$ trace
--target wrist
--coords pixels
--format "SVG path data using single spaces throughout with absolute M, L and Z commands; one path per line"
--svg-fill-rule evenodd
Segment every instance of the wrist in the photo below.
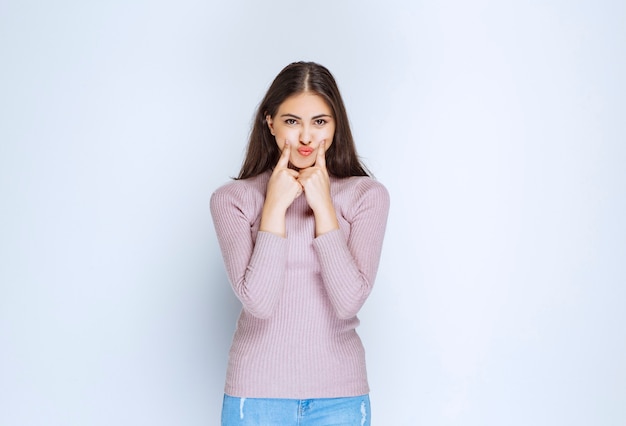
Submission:
M 269 232 L 284 238 L 286 234 L 285 218 L 286 210 L 277 206 L 269 206 L 265 205 L 262 211 L 260 223 L 258 231 Z
M 323 209 L 316 211 L 314 209 L 315 221 L 316 236 L 320 236 L 326 233 L 340 228 L 334 208 L 331 203 L 330 208 Z

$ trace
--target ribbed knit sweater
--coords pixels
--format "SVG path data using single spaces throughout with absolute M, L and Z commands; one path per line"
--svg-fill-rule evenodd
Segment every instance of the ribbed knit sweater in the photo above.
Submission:
M 369 393 L 366 371 L 364 348 L 355 330 L 359 323 L 357 313 L 371 292 L 379 262 L 389 206 L 389 195 L 384 186 L 370 177 L 331 178 L 331 194 L 340 228 L 316 237 L 314 216 L 303 194 L 296 199 L 286 212 L 286 238 L 258 230 L 270 172 L 249 179 L 232 181 L 216 190 L 211 198 L 211 212 L 229 280 L 236 295 L 243 305 L 237 324 L 229 356 L 225 392 L 231 396 L 246 397 L 303 399 L 357 396 Z

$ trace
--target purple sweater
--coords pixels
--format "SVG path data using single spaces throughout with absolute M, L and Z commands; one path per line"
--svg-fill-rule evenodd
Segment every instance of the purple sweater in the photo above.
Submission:
M 296 199 L 286 212 L 286 238 L 258 230 L 270 172 L 252 178 L 230 182 L 216 190 L 211 199 L 211 211 L 227 274 L 236 295 L 243 305 L 230 351 L 225 390 L 228 395 L 240 397 L 282 398 L 301 399 L 358 396 L 369 392 L 366 373 L 364 349 L 355 329 L 359 324 L 357 313 L 371 292 L 379 262 L 389 206 L 389 195 L 384 186 L 369 177 L 331 178 L 331 194 L 341 228 L 315 238 L 314 216 L 303 195 Z

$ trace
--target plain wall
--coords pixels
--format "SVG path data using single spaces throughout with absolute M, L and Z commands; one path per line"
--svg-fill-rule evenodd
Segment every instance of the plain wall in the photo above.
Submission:
M 290 61 L 313 60 L 328 66 L 340 83 L 361 157 L 391 193 L 392 205 L 376 288 L 362 311 L 360 332 L 367 349 L 374 423 L 378 425 L 626 425 L 626 80 L 626 4 L 622 1 L 318 1 L 77 1 L 1 0 L 0 7 L 0 415 L 1 425 L 218 425 L 228 348 L 240 306 L 227 283 L 208 208 L 210 193 L 238 172 L 254 110 L 274 76 Z

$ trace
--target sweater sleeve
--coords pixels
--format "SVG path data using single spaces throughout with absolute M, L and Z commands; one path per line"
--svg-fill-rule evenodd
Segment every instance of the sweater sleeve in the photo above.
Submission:
M 268 232 L 258 231 L 255 242 L 252 232 L 256 217 L 253 200 L 250 194 L 250 189 L 243 184 L 235 183 L 218 189 L 212 196 L 210 203 L 211 212 L 227 274 L 234 291 L 246 311 L 256 317 L 264 319 L 271 316 L 281 295 L 285 279 L 284 275 L 287 244 L 285 239 Z
M 320 262 L 323 281 L 331 302 L 339 318 L 348 319 L 356 315 L 371 292 L 379 264 L 389 208 L 389 194 L 383 185 L 371 179 L 363 179 L 355 190 L 355 196 L 349 216 L 350 229 L 347 238 L 341 230 L 332 231 L 315 238 L 314 245 Z

